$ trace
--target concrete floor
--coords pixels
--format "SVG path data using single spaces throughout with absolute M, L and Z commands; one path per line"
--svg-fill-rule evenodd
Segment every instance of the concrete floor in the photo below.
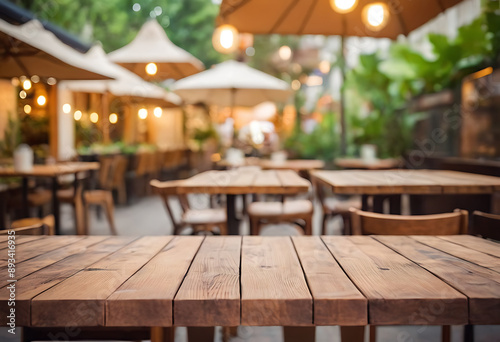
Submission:
M 172 226 L 161 201 L 158 197 L 145 197 L 128 206 L 117 207 L 115 213 L 116 225 L 120 235 L 166 235 L 172 233 Z M 433 326 L 401 327 L 378 327 L 377 332 L 378 342 L 400 342 L 440 342 L 440 328 Z M 239 327 L 238 336 L 231 339 L 232 342 L 274 342 L 283 341 L 282 329 L 278 327 Z M 477 326 L 475 337 L 475 342 L 500 342 L 500 326 Z M 317 327 L 316 342 L 333 342 L 340 341 L 339 327 Z M 90 234 L 95 235 L 106 235 L 110 233 L 104 215 L 98 220 L 96 210 L 92 210 L 90 225 Z M 290 225 L 276 225 L 263 229 L 262 235 L 293 235 L 299 233 Z M 74 232 L 71 207 L 63 206 L 62 211 L 63 234 L 73 234 Z M 19 342 L 19 333 L 13 336 L 7 333 L 6 328 L 0 328 L 0 342 Z M 313 228 L 313 234 L 320 234 L 321 208 L 316 204 Z M 332 219 L 328 228 L 328 234 L 340 234 L 342 224 L 339 219 Z M 458 342 L 463 341 L 462 326 L 452 327 L 452 342 Z M 195 206 L 205 207 L 209 199 L 205 196 L 196 196 L 191 199 Z M 187 340 L 186 328 L 179 328 L 176 332 L 176 342 L 183 342 Z M 243 234 L 248 234 L 248 222 L 242 222 L 240 229 Z M 221 336 L 219 328 L 216 332 L 216 342 L 221 341 Z

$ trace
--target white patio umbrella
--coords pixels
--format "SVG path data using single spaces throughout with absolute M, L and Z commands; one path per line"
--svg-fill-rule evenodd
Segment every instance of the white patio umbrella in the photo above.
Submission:
M 152 80 L 179 79 L 196 73 L 204 69 L 203 63 L 186 51 L 172 43 L 159 23 L 154 19 L 146 22 L 141 28 L 137 35 L 132 42 L 121 48 L 110 53 L 109 56 L 112 61 L 130 70 L 145 79 Z M 146 73 L 146 66 L 150 63 L 154 63 L 156 69 L 156 73 Z
M 164 106 L 171 107 L 180 105 L 181 99 L 176 95 L 160 87 L 145 81 L 135 74 L 122 67 L 111 62 L 100 45 L 95 45 L 85 54 L 85 58 L 91 63 L 107 70 L 113 76 L 114 80 L 98 80 L 76 81 L 69 81 L 61 82 L 61 86 L 73 92 L 96 93 L 104 94 L 108 92 L 117 97 L 128 97 L 134 99 L 151 100 Z
M 218 64 L 213 68 L 185 78 L 176 82 L 173 87 L 172 90 L 188 103 L 195 103 L 202 102 L 215 105 L 224 106 L 254 106 L 265 101 L 282 102 L 286 102 L 292 93 L 287 82 L 250 67 L 243 63 L 231 60 Z
M 45 29 L 39 21 L 33 20 L 18 26 L 10 24 L 0 19 L 0 78 L 7 78 L 36 75 L 42 78 L 52 77 L 61 80 L 77 80 L 108 79 L 112 78 L 107 70 L 91 63 L 80 53 L 62 42 L 51 32 Z

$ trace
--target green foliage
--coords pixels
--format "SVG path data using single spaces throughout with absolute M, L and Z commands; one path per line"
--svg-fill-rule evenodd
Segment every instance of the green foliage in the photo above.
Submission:
M 4 139 L 0 143 L 0 156 L 5 157 L 12 157 L 15 149 L 21 142 L 21 134 L 19 122 L 15 117 L 15 116 L 10 113 L 8 115 L 8 119 L 6 128 L 4 132 Z
M 338 152 L 339 140 L 339 135 L 336 131 L 337 124 L 336 121 L 335 113 L 330 112 L 324 114 L 322 120 L 309 135 L 301 130 L 295 130 L 293 134 L 285 141 L 285 148 L 296 157 L 306 159 L 320 159 L 328 162 L 332 161 Z

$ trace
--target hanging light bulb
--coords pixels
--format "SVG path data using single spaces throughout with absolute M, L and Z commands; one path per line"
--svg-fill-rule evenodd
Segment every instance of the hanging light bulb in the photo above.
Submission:
M 358 0 L 330 0 L 330 5 L 334 11 L 341 14 L 348 13 L 354 10 L 357 5 Z
M 162 115 L 162 108 L 160 107 L 155 107 L 154 109 L 154 113 L 155 117 L 160 118 Z
M 62 108 L 63 112 L 66 114 L 70 113 L 71 109 L 71 105 L 67 103 L 63 105 Z
M 36 101 L 39 106 L 45 106 L 47 100 L 45 96 L 43 95 L 41 95 L 37 97 Z
M 28 79 L 27 79 L 23 81 L 22 86 L 24 90 L 28 90 L 32 88 L 32 84 L 30 80 Z
M 76 110 L 74 113 L 74 119 L 75 121 L 79 121 L 82 117 L 82 112 L 80 110 Z
M 286 45 L 284 45 L 279 48 L 278 53 L 279 56 L 282 60 L 287 61 L 291 58 L 292 54 L 292 51 L 290 47 Z
M 118 120 L 118 115 L 115 113 L 111 113 L 109 116 L 109 122 L 112 124 L 116 124 Z
M 97 123 L 99 119 L 99 115 L 95 112 L 94 112 L 90 114 L 90 121 L 95 124 L 96 123 Z
M 388 7 L 385 3 L 379 2 L 373 3 L 367 5 L 363 8 L 362 15 L 362 19 L 366 27 L 371 30 L 376 32 L 381 30 L 387 25 L 390 15 Z
M 24 107 L 24 111 L 26 114 L 30 114 L 32 110 L 32 107 L 30 105 L 26 104 Z
M 215 30 L 212 37 L 212 42 L 215 50 L 221 53 L 230 53 L 235 51 L 238 47 L 239 42 L 238 31 L 234 26 L 225 24 L 218 27 Z
M 148 63 L 145 68 L 145 70 L 147 74 L 152 76 L 157 74 L 158 69 L 156 64 L 154 63 Z
M 148 114 L 148 112 L 146 108 L 141 108 L 140 110 L 139 108 L 138 114 L 139 118 L 144 120 L 145 119 L 147 118 Z

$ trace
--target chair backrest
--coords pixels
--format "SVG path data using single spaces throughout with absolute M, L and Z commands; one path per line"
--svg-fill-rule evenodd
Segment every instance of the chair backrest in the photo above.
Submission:
M 500 215 L 485 213 L 478 211 L 474 211 L 472 218 L 472 234 L 481 236 L 481 237 L 495 240 L 500 241 Z
M 453 213 L 449 213 L 430 215 L 415 215 L 411 216 L 403 215 L 390 215 L 367 212 L 351 208 L 351 222 L 353 235 L 445 235 L 466 234 L 468 226 L 468 211 L 456 209 Z
M 14 230 L 16 235 L 54 235 L 54 216 L 50 215 L 42 219 L 38 218 L 28 218 L 17 220 L 12 222 L 10 230 Z M 8 230 L 1 230 L 0 235 L 4 235 L 8 234 Z
M 177 232 L 181 226 L 180 222 L 176 218 L 173 211 L 168 198 L 174 197 L 178 198 L 182 208 L 183 212 L 189 210 L 189 205 L 188 201 L 187 196 L 177 193 L 177 187 L 180 180 L 167 181 L 151 180 L 150 185 L 155 193 L 161 196 L 163 200 L 168 214 L 174 227 L 174 232 Z

